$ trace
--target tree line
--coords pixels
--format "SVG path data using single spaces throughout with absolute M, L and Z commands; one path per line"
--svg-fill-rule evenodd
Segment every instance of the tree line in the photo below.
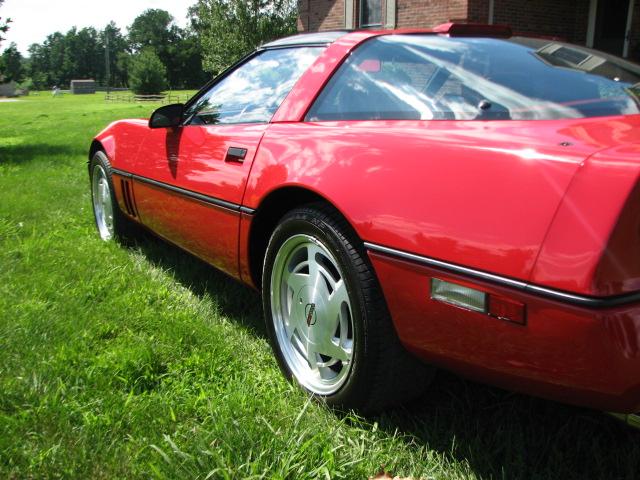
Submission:
M 23 57 L 15 44 L 9 44 L 0 56 L 0 76 L 5 81 L 15 81 L 27 88 L 46 89 L 56 85 L 66 89 L 73 79 L 95 79 L 98 84 L 116 87 L 129 87 L 144 93 L 154 93 L 168 88 L 183 89 L 198 88 L 210 78 L 259 45 L 274 38 L 296 33 L 296 0 L 198 0 L 189 10 L 189 25 L 185 28 L 178 27 L 169 12 L 159 9 L 148 9 L 141 13 L 124 32 L 112 21 L 101 30 L 93 27 L 73 28 L 65 33 L 55 32 L 47 36 L 43 43 L 32 44 L 28 49 L 28 56 Z

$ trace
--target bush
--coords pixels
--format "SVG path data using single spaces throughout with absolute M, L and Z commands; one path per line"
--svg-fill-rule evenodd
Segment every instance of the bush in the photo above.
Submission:
M 153 49 L 145 49 L 133 56 L 131 60 L 129 75 L 129 84 L 134 93 L 139 94 L 160 94 L 166 87 L 166 69 L 161 61 Z
M 23 91 L 24 92 L 28 92 L 34 89 L 34 82 L 31 77 L 27 77 L 21 82 L 17 85 L 18 89 Z

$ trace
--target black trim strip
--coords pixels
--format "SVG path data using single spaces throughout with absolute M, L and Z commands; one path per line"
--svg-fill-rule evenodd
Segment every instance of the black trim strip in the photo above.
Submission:
M 640 301 L 640 292 L 615 296 L 603 297 L 592 297 L 548 288 L 470 268 L 423 256 L 371 243 L 365 241 L 364 246 L 371 251 L 384 254 L 424 265 L 441 269 L 481 280 L 516 289 L 528 294 L 532 294 L 558 301 L 582 307 L 602 309 L 616 307 Z
M 199 193 L 145 177 L 137 175 L 124 171 L 118 169 L 112 168 L 112 173 L 114 173 L 137 181 L 151 185 L 182 195 L 189 198 L 194 199 L 213 206 L 235 212 L 239 212 L 252 215 L 255 214 L 255 209 L 253 209 L 217 198 L 205 195 Z

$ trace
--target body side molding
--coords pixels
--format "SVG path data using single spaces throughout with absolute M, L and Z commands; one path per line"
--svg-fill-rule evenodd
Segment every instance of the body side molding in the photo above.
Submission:
M 424 256 L 411 253 L 364 241 L 364 246 L 372 252 L 379 253 L 431 267 L 439 268 L 446 271 L 516 289 L 526 293 L 540 296 L 581 307 L 603 309 L 629 304 L 640 301 L 640 292 L 622 295 L 606 297 L 592 297 L 545 287 L 471 268 Z

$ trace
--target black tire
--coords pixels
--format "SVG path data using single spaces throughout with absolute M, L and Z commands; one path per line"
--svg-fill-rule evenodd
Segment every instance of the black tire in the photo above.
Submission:
M 112 172 L 111 165 L 105 153 L 101 151 L 97 151 L 93 156 L 89 163 L 89 173 L 92 207 L 96 227 L 101 238 L 106 241 L 114 239 L 122 243 L 129 243 L 136 235 L 137 229 L 137 225 L 120 210 L 115 194 L 112 177 Z M 99 200 L 99 189 L 96 188 L 96 183 L 100 178 L 104 178 L 108 190 L 104 203 Z M 101 215 L 100 209 L 105 210 L 104 206 L 107 199 L 111 210 L 111 215 Z
M 400 344 L 379 285 L 362 243 L 349 225 L 335 209 L 323 204 L 311 204 L 291 211 L 280 220 L 269 241 L 264 261 L 262 281 L 262 295 L 267 329 L 271 345 L 283 373 L 289 379 L 293 379 L 306 390 L 330 405 L 369 414 L 407 401 L 421 394 L 432 376 L 433 370 L 408 353 Z M 302 266 L 299 275 L 304 275 L 304 245 L 311 245 L 307 253 L 307 266 L 311 261 L 311 253 L 315 241 L 322 253 L 315 253 L 315 258 L 327 264 L 322 255 L 323 248 L 335 263 L 336 269 L 326 268 L 324 272 L 336 270 L 332 275 L 347 286 L 348 301 L 341 304 L 340 315 L 352 321 L 343 344 L 352 346 L 343 350 L 352 356 L 343 362 L 326 355 L 315 353 L 308 354 L 308 346 L 315 343 L 311 329 L 322 323 L 324 318 L 329 324 L 324 333 L 333 331 L 332 314 L 323 315 L 321 306 L 316 308 L 316 302 L 328 305 L 315 297 L 311 300 L 302 297 L 316 295 L 314 288 L 304 286 L 298 291 L 310 293 L 297 294 L 282 278 L 292 278 L 290 266 L 298 262 Z M 336 384 L 335 390 L 323 391 L 322 375 L 309 379 L 313 372 L 305 374 L 304 363 L 297 358 L 308 359 L 312 354 L 316 360 L 307 362 L 310 369 L 313 362 L 338 362 L 330 367 L 322 367 Z M 335 333 L 331 335 L 335 343 L 342 344 Z M 335 307 L 325 307 L 325 311 L 336 312 Z M 319 352 L 317 344 L 310 349 Z M 296 312 L 300 321 L 293 318 Z M 310 265 L 307 271 L 311 279 Z M 286 315 L 289 321 L 282 320 Z

